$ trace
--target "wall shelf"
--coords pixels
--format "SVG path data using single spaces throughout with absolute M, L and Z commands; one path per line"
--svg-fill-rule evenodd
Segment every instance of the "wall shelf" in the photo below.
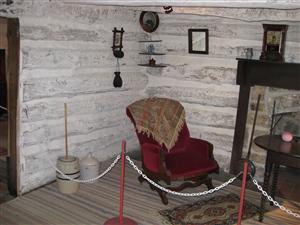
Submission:
M 162 68 L 167 66 L 166 64 L 160 63 L 156 63 L 156 60 L 153 58 L 151 57 L 154 56 L 165 55 L 165 53 L 159 52 L 160 50 L 156 47 L 159 47 L 154 45 L 156 44 L 152 44 L 150 43 L 157 42 L 162 42 L 162 40 L 143 40 L 138 42 L 148 43 L 146 45 L 146 49 L 140 51 L 143 51 L 138 54 L 142 55 L 146 55 L 149 56 L 149 59 L 147 63 L 141 63 L 137 65 L 140 66 L 156 68 Z
M 153 65 L 147 64 L 138 64 L 138 66 L 151 67 L 162 68 L 168 66 L 165 64 L 157 64 Z
M 138 42 L 142 43 L 153 42 L 162 42 L 162 40 L 143 40 Z
M 158 53 L 154 52 L 156 53 L 152 52 L 154 53 L 142 52 L 138 54 L 145 55 L 165 55 L 165 53 Z

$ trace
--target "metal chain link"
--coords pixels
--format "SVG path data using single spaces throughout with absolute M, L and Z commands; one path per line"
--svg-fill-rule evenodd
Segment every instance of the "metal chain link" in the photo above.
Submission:
M 265 191 L 263 189 L 258 183 L 256 179 L 255 179 L 250 175 L 251 178 L 254 184 L 262 194 L 266 197 L 267 197 L 267 199 L 275 205 L 275 206 L 280 208 L 280 210 L 284 211 L 290 215 L 291 215 L 297 218 L 300 218 L 300 215 L 294 212 L 293 212 L 282 205 L 281 205 L 276 201 Z
M 54 166 L 50 160 L 48 160 L 49 164 L 60 174 L 65 178 L 72 181 L 79 183 L 90 183 L 95 181 L 101 178 L 107 174 L 118 162 L 121 157 L 121 155 L 118 155 L 116 158 L 107 169 L 98 176 L 94 178 L 83 180 L 78 179 L 74 179 L 71 177 L 65 174 L 55 166 Z
M 173 191 L 161 186 L 146 176 L 135 164 L 130 158 L 127 154 L 126 159 L 140 175 L 152 185 L 170 194 L 181 196 L 189 197 L 200 196 L 213 193 L 227 186 L 235 181 L 242 173 L 243 172 L 241 172 L 234 177 L 213 189 L 211 189 L 207 191 L 192 193 L 185 193 Z M 118 155 L 116 158 L 106 170 L 98 176 L 97 177 L 85 180 L 74 179 L 65 174 L 56 167 L 53 165 L 51 161 L 48 161 L 51 166 L 59 173 L 65 178 L 72 181 L 80 183 L 88 183 L 93 182 L 99 179 L 107 174 L 118 162 L 122 155 Z M 277 207 L 278 207 L 283 211 L 297 218 L 300 218 L 300 215 L 281 205 L 276 201 L 265 191 L 263 189 L 258 183 L 256 179 L 250 174 L 250 176 L 254 184 L 263 195 L 271 202 Z
M 226 182 L 220 185 L 213 189 L 206 191 L 194 193 L 185 193 L 173 191 L 161 186 L 153 181 L 144 174 L 143 173 L 134 163 L 127 154 L 126 159 L 141 176 L 151 184 L 159 189 L 168 193 L 180 196 L 192 197 L 196 196 L 200 196 L 213 193 L 225 187 L 230 184 L 242 174 L 242 172 L 241 172 L 237 175 Z

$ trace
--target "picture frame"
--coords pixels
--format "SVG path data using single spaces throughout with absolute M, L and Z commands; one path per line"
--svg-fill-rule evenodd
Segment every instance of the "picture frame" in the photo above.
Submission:
M 189 29 L 188 32 L 188 43 L 189 53 L 194 54 L 208 54 L 209 52 L 209 33 L 208 29 Z
M 260 58 L 260 60 L 274 61 L 278 61 L 280 62 L 284 61 L 284 55 L 285 47 L 286 35 L 288 27 L 288 25 L 278 24 L 263 24 L 264 33 L 263 36 L 263 41 L 262 50 Z
M 124 30 L 122 27 L 121 30 L 117 30 L 115 26 L 114 28 L 113 33 L 113 44 L 112 48 L 114 56 L 118 58 L 120 58 L 124 57 L 124 52 L 122 50 L 123 46 L 122 43 Z
M 146 11 L 142 11 L 140 16 L 139 21 L 141 26 L 144 31 L 150 33 L 154 32 L 157 28 L 159 24 L 159 18 L 157 13 L 156 12 Z
M 113 45 L 112 47 L 114 51 L 116 49 L 121 50 L 123 46 L 122 43 L 123 35 L 124 31 L 122 27 L 121 30 L 118 30 L 117 31 L 116 26 L 113 31 Z

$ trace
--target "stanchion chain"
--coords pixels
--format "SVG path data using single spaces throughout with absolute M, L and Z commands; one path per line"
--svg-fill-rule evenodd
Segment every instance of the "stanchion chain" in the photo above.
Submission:
M 185 193 L 173 191 L 161 186 L 155 182 L 153 181 L 144 174 L 143 173 L 134 163 L 130 158 L 127 154 L 126 159 L 141 176 L 151 184 L 156 187 L 163 191 L 174 195 L 190 197 L 206 195 L 206 194 L 210 194 L 219 190 L 225 187 L 235 181 L 242 173 L 241 171 L 238 175 L 234 176 L 236 177 L 231 178 L 226 182 L 220 185 L 213 189 L 211 189 L 207 191 L 192 193 Z
M 258 183 L 256 179 L 255 179 L 250 175 L 253 182 L 261 193 L 271 202 L 277 207 L 281 210 L 284 211 L 290 215 L 291 215 L 297 218 L 300 218 L 300 215 L 294 212 L 293 212 L 282 205 L 281 205 L 276 201 L 265 191 L 263 189 Z
M 50 160 L 48 160 L 49 164 L 60 174 L 65 178 L 72 181 L 79 183 L 90 183 L 95 181 L 101 178 L 107 174 L 118 162 L 121 157 L 121 155 L 118 155 L 116 158 L 107 169 L 98 176 L 94 178 L 83 180 L 78 179 L 74 179 L 71 177 L 65 174 L 60 170 L 56 167 L 54 166 Z

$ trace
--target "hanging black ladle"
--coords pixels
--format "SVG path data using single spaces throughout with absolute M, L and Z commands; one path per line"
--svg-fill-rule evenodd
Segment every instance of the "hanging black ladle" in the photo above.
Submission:
M 118 87 L 122 87 L 122 82 L 123 84 L 122 79 L 120 75 L 121 72 L 116 72 L 118 71 L 114 72 L 115 76 L 113 82 L 113 86 L 117 88 Z
M 124 57 L 124 53 L 121 49 L 119 50 L 113 50 L 113 55 L 117 58 L 123 58 Z
M 113 86 L 117 88 L 122 87 L 123 82 L 121 76 L 120 77 L 121 72 L 119 70 L 119 60 L 117 57 L 117 60 L 116 71 L 114 72 L 115 76 L 113 82 Z

